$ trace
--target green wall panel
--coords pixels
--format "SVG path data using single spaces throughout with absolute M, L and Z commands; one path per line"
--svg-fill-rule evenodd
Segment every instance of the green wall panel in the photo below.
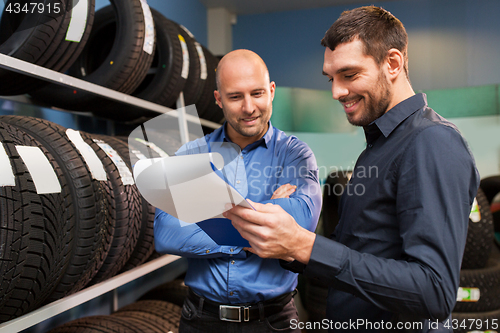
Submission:
M 303 89 L 295 89 L 293 96 L 294 100 L 294 112 L 293 117 L 294 119 L 295 131 L 304 132 L 314 132 L 331 133 L 352 132 L 352 127 L 348 122 L 342 107 L 340 103 L 332 99 L 331 92 L 326 91 Z
M 423 91 L 427 94 L 429 106 L 445 118 L 466 117 L 483 116 L 494 115 L 498 114 L 498 85 L 487 85 L 489 86 L 470 87 L 466 88 L 439 90 Z
M 281 87 L 277 87 L 273 104 L 273 114 L 271 120 L 273 125 L 285 131 L 320 133 L 334 133 L 353 132 L 352 127 L 347 120 L 341 104 L 337 101 L 333 100 L 330 92 L 326 91 L 297 88 Z
M 275 96 L 273 102 L 273 111 L 271 119 L 272 125 L 284 131 L 289 131 L 293 130 L 294 126 L 293 122 L 292 95 L 292 88 L 283 88 L 277 87 L 275 92 Z
M 496 85 L 496 94 L 497 110 L 497 115 L 500 115 L 500 85 Z
M 333 99 L 330 91 L 304 89 L 300 88 L 277 87 L 274 102 L 274 109 L 272 119 L 273 125 L 285 131 L 311 133 L 348 133 L 354 130 L 347 120 L 341 104 Z M 424 91 L 427 96 L 429 106 L 445 118 L 457 118 L 500 115 L 500 102 L 499 85 L 488 85 L 483 86 L 453 89 Z

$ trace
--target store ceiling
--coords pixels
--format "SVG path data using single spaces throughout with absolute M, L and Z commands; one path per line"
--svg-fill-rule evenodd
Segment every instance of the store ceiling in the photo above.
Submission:
M 212 8 L 223 7 L 234 13 L 239 15 L 260 13 L 277 12 L 287 10 L 296 10 L 334 6 L 367 3 L 367 0 L 199 0 L 208 8 Z

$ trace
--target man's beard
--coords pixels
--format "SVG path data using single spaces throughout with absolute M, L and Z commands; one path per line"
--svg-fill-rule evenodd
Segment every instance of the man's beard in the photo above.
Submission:
M 262 126 L 251 128 L 245 128 L 238 123 L 237 122 L 233 122 L 228 120 L 228 124 L 239 134 L 245 137 L 252 137 L 259 134 L 264 126 Z
M 352 125 L 357 126 L 366 126 L 368 125 L 383 115 L 387 110 L 389 106 L 390 100 L 392 96 L 390 89 L 389 84 L 386 77 L 381 70 L 377 81 L 378 92 L 380 92 L 380 96 L 377 101 L 375 96 L 371 93 L 368 93 L 369 100 L 370 102 L 365 107 L 364 113 L 362 114 L 360 119 L 356 120 L 352 119 L 347 113 L 347 119 Z M 364 98 L 366 103 L 366 98 Z

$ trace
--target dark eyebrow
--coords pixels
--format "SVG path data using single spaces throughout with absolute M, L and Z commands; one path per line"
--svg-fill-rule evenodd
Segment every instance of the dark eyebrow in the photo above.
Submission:
M 338 74 L 353 70 L 357 70 L 357 67 L 355 66 L 347 66 L 342 68 L 341 68 L 336 71 L 336 74 Z M 331 76 L 323 70 L 322 73 L 322 75 L 329 76 Z
M 345 66 L 347 67 L 340 68 L 336 73 L 338 74 L 349 71 L 354 70 L 358 69 L 357 68 L 356 66 Z

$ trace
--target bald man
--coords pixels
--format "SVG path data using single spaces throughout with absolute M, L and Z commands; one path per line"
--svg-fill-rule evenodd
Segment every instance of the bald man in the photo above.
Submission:
M 293 136 L 289 136 L 271 125 L 272 106 L 276 85 L 270 79 L 267 67 L 258 55 L 248 50 L 235 50 L 223 57 L 218 66 L 216 79 L 218 88 L 214 93 L 217 103 L 223 110 L 226 120 L 222 127 L 200 139 L 188 143 L 179 149 L 176 155 L 218 152 L 224 157 L 225 163 L 223 171 L 227 181 L 247 199 L 264 204 L 271 203 L 278 205 L 286 211 L 305 229 L 315 231 L 321 204 L 321 194 L 315 157 L 308 146 Z M 239 332 L 300 332 L 297 328 L 298 317 L 293 297 L 297 281 L 297 274 L 283 269 L 277 259 L 263 259 L 233 244 L 217 244 L 196 223 L 181 227 L 182 222 L 161 210 L 157 210 L 155 220 L 155 245 L 158 252 L 180 255 L 188 258 L 188 267 L 184 283 L 189 287 L 189 295 L 183 306 L 179 331 L 204 333 Z

